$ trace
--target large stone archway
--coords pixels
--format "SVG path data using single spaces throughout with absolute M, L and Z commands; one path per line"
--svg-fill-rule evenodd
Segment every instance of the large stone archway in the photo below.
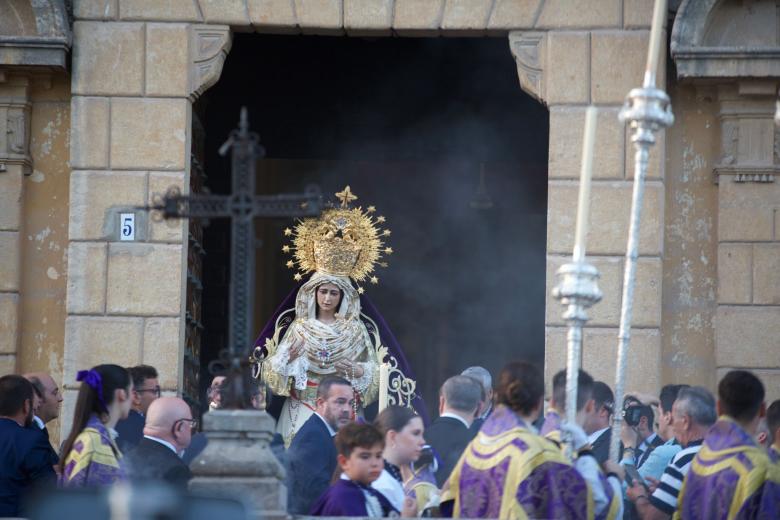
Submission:
M 588 246 L 603 277 L 604 300 L 593 312 L 593 326 L 586 335 L 585 366 L 598 377 L 611 382 L 617 331 L 623 253 L 628 222 L 631 181 L 626 133 L 615 117 L 627 91 L 641 82 L 651 15 L 649 3 L 636 0 L 591 0 L 572 17 L 568 2 L 553 0 L 236 0 L 228 1 L 84 0 L 75 3 L 72 102 L 68 288 L 63 377 L 71 406 L 76 369 L 109 360 L 126 366 L 146 361 L 160 368 L 162 387 L 172 391 L 181 385 L 186 247 L 186 230 L 182 224 L 147 222 L 139 212 L 136 243 L 118 242 L 118 214 L 122 209 L 143 204 L 170 185 L 188 186 L 191 103 L 218 78 L 234 31 L 361 35 L 438 36 L 460 35 L 506 37 L 517 61 L 520 86 L 549 106 L 550 114 L 548 249 L 548 279 L 572 249 L 581 129 L 586 105 L 593 103 L 601 107 L 592 210 L 592 230 Z M 635 319 L 634 344 L 643 364 L 628 376 L 641 390 L 655 390 L 661 381 L 661 257 L 663 249 L 664 184 L 660 156 L 663 151 L 663 138 L 651 166 L 641 244 L 639 304 Z M 553 371 L 563 365 L 564 332 L 556 302 L 547 302 L 547 371 Z

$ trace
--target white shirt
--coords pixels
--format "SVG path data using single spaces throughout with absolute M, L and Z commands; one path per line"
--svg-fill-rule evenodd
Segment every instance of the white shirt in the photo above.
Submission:
M 441 418 L 447 417 L 455 419 L 459 421 L 468 429 L 470 425 L 467 421 L 460 416 L 449 412 L 445 412 L 440 415 Z
M 593 445 L 594 442 L 605 432 L 610 428 L 606 427 L 604 428 L 596 431 L 589 435 L 588 440 L 589 444 Z
M 44 423 L 37 415 L 33 415 L 33 420 L 40 429 L 42 430 L 45 428 L 45 424 Z
M 371 487 L 375 489 L 385 496 L 394 508 L 396 508 L 399 512 L 402 511 L 405 495 L 403 487 L 386 469 L 383 469 L 378 479 L 371 483 Z
M 171 443 L 165 440 L 151 436 L 147 435 L 144 435 L 144 438 L 154 441 L 167 447 L 173 451 L 177 456 L 179 455 L 174 445 Z
M 328 430 L 331 437 L 335 436 L 337 432 L 333 430 L 333 429 L 327 421 L 320 415 L 316 412 L 314 414 L 321 419 L 326 426 Z

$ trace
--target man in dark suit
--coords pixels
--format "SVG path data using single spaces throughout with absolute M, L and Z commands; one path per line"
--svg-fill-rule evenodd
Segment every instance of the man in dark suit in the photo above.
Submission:
M 130 374 L 133 388 L 132 393 L 132 407 L 127 418 L 119 421 L 115 428 L 118 434 L 116 441 L 121 453 L 126 454 L 136 446 L 142 440 L 145 421 L 145 416 L 149 407 L 155 399 L 159 398 L 161 394 L 158 378 L 158 373 L 154 367 L 147 365 L 139 365 L 127 369 Z
M 287 452 L 287 468 L 288 512 L 292 514 L 308 515 L 312 505 L 328 488 L 335 471 L 337 455 L 333 439 L 338 430 L 352 420 L 352 407 L 354 403 L 354 392 L 348 380 L 334 376 L 326 376 L 319 382 L 315 411 L 296 433 Z
M 482 387 L 478 381 L 469 376 L 457 375 L 448 379 L 441 388 L 440 395 L 439 417 L 425 430 L 424 437 L 428 443 L 433 449 L 440 461 L 439 468 L 436 474 L 437 485 L 441 487 L 449 476 L 467 445 L 476 434 L 470 427 L 476 413 L 482 397 Z
M 38 398 L 38 404 L 33 416 L 33 420 L 29 426 L 29 428 L 37 430 L 43 433 L 43 438 L 42 447 L 49 451 L 49 455 L 55 466 L 59 461 L 59 457 L 50 442 L 48 429 L 46 425 L 59 416 L 60 407 L 63 397 L 59 390 L 58 386 L 52 377 L 48 373 L 40 372 L 25 374 L 24 377 L 32 384 L 34 391 Z
M 190 444 L 193 429 L 196 423 L 193 419 L 189 406 L 182 399 L 174 397 L 162 397 L 152 402 L 147 411 L 146 422 L 143 432 L 144 436 L 127 457 L 128 472 L 132 480 L 143 482 L 151 480 L 164 481 L 186 492 L 188 483 L 192 476 L 190 469 L 182 460 L 180 456 Z
M 588 434 L 592 452 L 597 461 L 602 464 L 608 459 L 611 434 L 611 418 L 614 411 L 614 395 L 612 391 L 606 383 L 599 381 L 593 383 L 592 392 L 592 397 L 595 404 L 593 412 L 586 418 L 583 429 Z
M 13 517 L 22 516 L 21 503 L 27 493 L 35 486 L 56 484 L 56 477 L 49 451 L 45 447 L 48 442 L 41 431 L 28 428 L 33 418 L 33 398 L 34 392 L 32 384 L 26 378 L 16 375 L 0 376 L 0 517 Z

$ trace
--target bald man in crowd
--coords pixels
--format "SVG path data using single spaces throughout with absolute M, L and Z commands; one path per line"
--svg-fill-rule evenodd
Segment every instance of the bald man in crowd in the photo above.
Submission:
M 128 454 L 128 471 L 132 480 L 141 481 L 155 480 L 164 481 L 184 491 L 192 475 L 189 468 L 181 459 L 181 455 L 190 444 L 192 433 L 196 425 L 189 407 L 182 399 L 174 397 L 162 397 L 153 401 L 147 411 L 144 429 L 144 436 L 135 449 Z
M 55 419 L 59 416 L 60 408 L 63 397 L 58 386 L 52 377 L 48 373 L 42 372 L 34 372 L 22 376 L 31 383 L 38 398 L 32 421 L 28 428 L 42 431 L 43 436 L 38 438 L 39 447 L 46 451 L 55 471 L 59 471 L 59 457 L 51 443 L 49 437 L 49 432 L 46 425 Z

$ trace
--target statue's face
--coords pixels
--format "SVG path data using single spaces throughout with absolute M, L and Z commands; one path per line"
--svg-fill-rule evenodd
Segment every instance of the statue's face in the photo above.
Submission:
M 338 309 L 341 299 L 341 290 L 335 285 L 331 283 L 324 283 L 318 287 L 316 291 L 318 308 L 324 311 L 329 312 L 329 311 L 336 312 Z

